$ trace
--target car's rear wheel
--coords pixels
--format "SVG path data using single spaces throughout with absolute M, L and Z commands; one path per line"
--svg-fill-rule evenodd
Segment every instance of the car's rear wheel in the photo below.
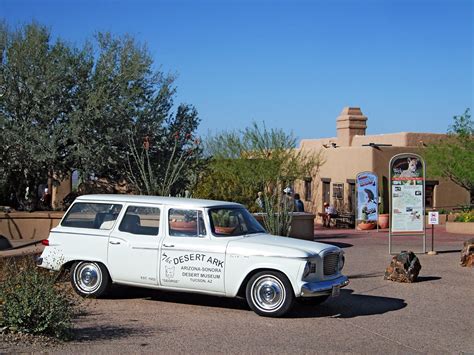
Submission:
M 257 273 L 251 277 L 246 287 L 246 298 L 249 305 L 252 310 L 259 315 L 271 317 L 279 317 L 284 315 L 292 308 L 295 297 L 291 284 L 288 279 L 283 273 L 276 271 L 263 271 Z
M 84 297 L 99 297 L 105 294 L 109 287 L 110 283 L 110 276 L 105 266 L 101 263 L 88 261 L 79 261 L 73 264 L 71 271 L 71 283 L 76 293 Z

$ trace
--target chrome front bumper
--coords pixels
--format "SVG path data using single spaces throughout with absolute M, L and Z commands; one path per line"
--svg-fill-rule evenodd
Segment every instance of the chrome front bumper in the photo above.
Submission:
M 335 279 L 324 281 L 310 282 L 303 284 L 301 288 L 301 292 L 300 297 L 315 297 L 334 294 L 333 290 L 339 288 L 345 287 L 350 283 L 347 276 L 343 275 Z

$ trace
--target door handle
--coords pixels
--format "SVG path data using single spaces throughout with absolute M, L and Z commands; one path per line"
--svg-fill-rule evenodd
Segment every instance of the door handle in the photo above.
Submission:
M 174 247 L 174 245 L 172 244 L 163 244 L 164 247 Z
M 121 243 L 119 242 L 110 241 L 109 243 L 113 245 L 118 245 Z

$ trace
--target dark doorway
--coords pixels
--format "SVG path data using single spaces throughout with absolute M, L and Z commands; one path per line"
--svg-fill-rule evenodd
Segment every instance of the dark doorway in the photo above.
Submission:
M 322 205 L 326 202 L 330 203 L 330 179 L 322 179 L 323 186 L 322 187 Z

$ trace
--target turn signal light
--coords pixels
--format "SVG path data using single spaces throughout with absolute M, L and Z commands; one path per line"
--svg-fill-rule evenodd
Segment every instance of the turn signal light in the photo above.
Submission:
M 47 239 L 45 239 L 41 241 L 41 244 L 45 246 L 49 246 L 49 240 Z

